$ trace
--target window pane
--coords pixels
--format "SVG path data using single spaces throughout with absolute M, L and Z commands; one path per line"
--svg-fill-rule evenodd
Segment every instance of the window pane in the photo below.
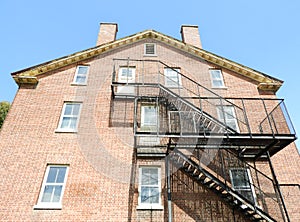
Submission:
M 70 124 L 69 128 L 72 129 L 76 129 L 77 121 L 77 117 L 74 117 L 70 118 Z
M 55 167 L 50 167 L 49 173 L 48 174 L 47 183 L 54 183 L 56 179 L 58 169 Z
M 51 198 L 54 186 L 50 186 L 46 185 L 44 191 L 43 196 L 41 202 L 51 202 Z
M 250 186 L 248 177 L 247 172 L 246 170 L 242 169 L 235 169 L 237 170 L 232 170 L 232 182 L 235 188 L 245 187 L 249 187 Z
M 132 78 L 133 71 L 132 68 L 122 68 L 122 72 L 121 73 L 122 77 Z
M 62 186 L 61 185 L 59 186 L 54 186 L 54 193 L 53 197 L 52 202 L 59 202 L 60 200 L 62 190 Z
M 66 167 L 57 167 L 58 171 L 58 174 L 56 180 L 57 183 L 63 183 L 64 181 L 66 171 Z
M 69 128 L 69 126 L 71 121 L 71 117 L 63 117 L 62 124 L 61 122 L 61 127 L 59 128 Z
M 81 66 L 79 67 L 78 68 L 78 72 L 76 73 L 81 74 L 87 74 L 88 70 L 88 67 L 86 66 Z
M 223 84 L 222 80 L 213 80 L 213 86 L 216 87 L 222 87 L 223 85 Z
M 142 185 L 158 185 L 158 169 L 156 168 L 150 169 L 152 168 L 143 168 L 142 171 Z
M 150 198 L 149 200 L 150 192 L 150 188 L 148 187 L 141 187 L 141 203 L 150 203 Z
M 72 109 L 73 107 L 72 111 L 72 115 L 78 115 L 79 114 L 80 104 L 72 104 Z
M 211 75 L 213 79 L 221 79 L 221 72 L 218 70 L 210 70 Z
M 86 76 L 85 76 L 79 75 L 81 76 L 77 76 L 76 79 L 76 83 L 85 83 L 86 79 Z
M 64 114 L 67 115 L 71 115 L 73 107 L 73 104 L 66 104 L 65 106 L 65 110 Z
M 159 203 L 159 189 L 156 187 L 152 187 L 154 188 L 150 188 L 150 197 L 149 199 L 150 203 Z

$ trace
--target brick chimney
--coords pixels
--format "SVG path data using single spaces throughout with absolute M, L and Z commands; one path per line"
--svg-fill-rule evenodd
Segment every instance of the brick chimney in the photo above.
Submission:
M 116 36 L 118 31 L 118 25 L 115 23 L 100 23 L 100 29 L 98 35 L 97 43 L 96 44 L 97 46 L 103 44 L 114 41 L 116 40 Z
M 181 31 L 182 41 L 185 43 L 195 46 L 199 48 L 202 48 L 201 39 L 200 41 L 200 36 L 198 28 L 198 26 L 194 25 L 182 25 L 181 27 Z

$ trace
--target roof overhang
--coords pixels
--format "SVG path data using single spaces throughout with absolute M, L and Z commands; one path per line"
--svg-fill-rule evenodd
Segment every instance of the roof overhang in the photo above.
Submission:
M 17 84 L 23 83 L 25 82 L 29 84 L 37 84 L 40 75 L 84 60 L 92 58 L 101 54 L 115 49 L 130 44 L 143 40 L 147 38 L 151 38 L 169 45 L 178 49 L 189 53 L 206 61 L 234 72 L 258 82 L 258 89 L 276 92 L 282 85 L 283 81 L 267 75 L 263 73 L 250 68 L 204 50 L 182 42 L 181 41 L 153 30 L 148 30 L 126 37 L 122 38 L 118 40 L 85 50 L 35 66 L 12 73 L 12 75 Z

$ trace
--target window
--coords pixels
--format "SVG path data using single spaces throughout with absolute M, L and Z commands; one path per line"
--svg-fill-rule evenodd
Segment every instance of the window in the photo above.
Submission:
M 224 123 L 229 127 L 237 132 L 239 132 L 239 129 L 236 116 L 235 113 L 234 107 L 232 106 L 218 106 L 217 109 L 218 117 L 220 121 Z
M 81 108 L 81 103 L 64 103 L 64 104 L 61 117 L 59 122 L 59 126 L 57 130 L 59 132 L 77 132 L 78 125 L 80 112 Z
M 60 209 L 61 209 L 62 205 L 62 197 L 64 192 L 66 181 L 68 171 L 68 167 L 67 166 L 57 165 L 49 165 L 47 167 L 45 175 L 41 189 L 37 205 L 36 204 L 35 208 Z
M 82 65 L 77 67 L 73 82 L 73 84 L 85 85 L 87 82 L 87 77 L 89 69 L 89 66 L 82 66 Z
M 253 203 L 255 202 L 255 193 L 253 188 L 252 181 L 249 169 L 241 168 L 236 168 L 234 169 L 230 169 L 230 175 L 232 186 L 232 188 L 248 200 Z
M 144 46 L 144 55 L 151 56 L 156 56 L 156 44 L 152 43 L 146 43 Z
M 177 72 L 180 72 L 180 69 L 178 68 L 166 68 L 164 69 L 165 81 L 165 85 L 168 87 L 181 87 L 182 83 L 181 82 L 181 75 Z
M 157 131 L 158 119 L 157 107 L 154 105 L 142 105 L 141 108 L 141 129 L 142 131 L 153 132 Z
M 120 67 L 118 75 L 118 82 L 121 83 L 126 83 L 126 84 L 118 86 L 117 91 L 118 94 L 127 94 L 129 95 L 134 94 L 135 90 L 134 86 L 130 85 L 126 85 L 129 83 L 134 83 L 135 81 L 135 67 Z
M 138 208 L 143 209 L 162 209 L 161 200 L 161 178 L 160 174 L 161 172 L 160 167 L 140 167 L 139 170 L 139 198 L 138 200 L 139 204 Z
M 225 87 L 223 79 L 223 76 L 221 70 L 216 69 L 213 69 L 209 70 L 211 77 L 212 83 L 212 87 L 219 88 L 223 88 Z

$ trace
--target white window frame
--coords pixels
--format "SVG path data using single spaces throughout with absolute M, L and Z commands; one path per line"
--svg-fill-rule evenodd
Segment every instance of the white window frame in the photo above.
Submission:
M 56 130 L 56 132 L 77 132 L 78 130 L 78 128 L 80 117 L 81 112 L 82 104 L 81 102 L 64 102 L 63 108 L 61 114 L 59 122 L 58 127 Z M 76 124 L 75 128 L 70 128 L 72 127 L 66 128 L 62 128 L 63 119 L 67 117 L 72 118 L 77 118 L 76 123 Z M 78 115 L 69 115 L 65 114 L 66 109 L 67 105 L 79 105 Z
M 233 106 L 228 105 L 226 106 L 217 106 L 217 112 L 219 121 L 220 121 L 234 130 L 236 130 L 236 132 L 240 132 L 239 127 L 237 120 L 235 111 Z M 225 123 L 224 121 L 224 113 L 225 113 L 227 113 L 232 116 L 232 119 L 227 119 L 225 114 Z M 230 110 L 228 113 L 228 108 Z M 234 128 L 233 125 L 230 124 L 234 124 Z M 224 112 L 223 114 L 223 110 Z
M 154 43 L 145 43 L 144 46 L 144 56 L 157 56 L 156 51 L 156 44 Z M 150 45 L 154 47 L 153 51 L 154 49 L 154 53 L 152 54 L 147 54 L 147 46 Z
M 61 209 L 62 207 L 62 201 L 66 185 L 67 178 L 68 176 L 69 166 L 67 165 L 47 165 L 46 172 L 45 171 L 43 182 L 40 190 L 39 197 L 37 203 L 34 207 L 34 209 Z M 46 186 L 62 186 L 60 197 L 60 198 L 58 202 L 43 202 L 42 200 L 45 190 Z M 49 174 L 51 168 L 55 168 L 56 167 L 62 167 L 66 168 L 66 169 L 63 182 L 56 182 L 52 183 L 48 182 L 47 181 Z M 52 190 L 52 194 L 53 196 L 53 192 Z M 53 197 L 52 195 L 51 200 Z
M 249 168 L 230 168 L 229 170 L 230 180 L 231 178 L 232 189 L 236 191 L 244 191 L 251 192 L 252 197 L 255 205 L 257 206 L 257 198 L 255 192 L 254 185 L 253 187 L 253 182 Z M 234 183 L 233 181 L 234 176 L 232 171 L 234 171 L 235 170 L 244 170 L 242 171 L 246 172 L 248 178 L 249 186 L 241 186 L 237 187 Z
M 87 83 L 88 76 L 90 67 L 88 66 L 90 65 L 80 65 L 76 67 L 76 70 L 72 84 L 73 85 L 86 85 Z M 87 69 L 87 73 L 85 74 L 81 74 L 80 75 L 79 70 L 81 67 L 86 67 Z M 83 76 L 85 77 L 85 81 L 83 82 L 78 82 L 76 81 L 78 76 Z
M 177 72 L 180 72 L 180 68 L 164 68 L 165 84 L 166 87 L 171 88 L 182 88 L 182 86 L 181 75 Z M 176 80 L 172 79 L 175 77 L 176 77 Z M 170 74 L 173 74 L 173 76 L 171 75 L 170 77 Z M 172 82 L 170 85 L 170 81 Z
M 210 69 L 209 71 L 211 79 L 212 88 L 226 88 L 224 81 L 223 74 L 221 69 Z M 220 76 L 218 78 L 214 78 L 212 72 L 218 72 Z M 217 81 L 221 82 L 221 86 L 215 85 L 214 82 Z
M 163 210 L 161 194 L 161 167 L 159 166 L 140 166 L 139 169 L 139 181 L 138 194 L 139 192 L 138 200 L 138 204 L 137 209 L 144 209 L 159 210 Z M 142 187 L 150 187 L 158 189 L 158 203 L 143 203 L 141 197 L 142 192 Z M 153 185 L 143 185 L 142 182 L 142 177 L 143 169 L 157 169 L 157 184 Z

